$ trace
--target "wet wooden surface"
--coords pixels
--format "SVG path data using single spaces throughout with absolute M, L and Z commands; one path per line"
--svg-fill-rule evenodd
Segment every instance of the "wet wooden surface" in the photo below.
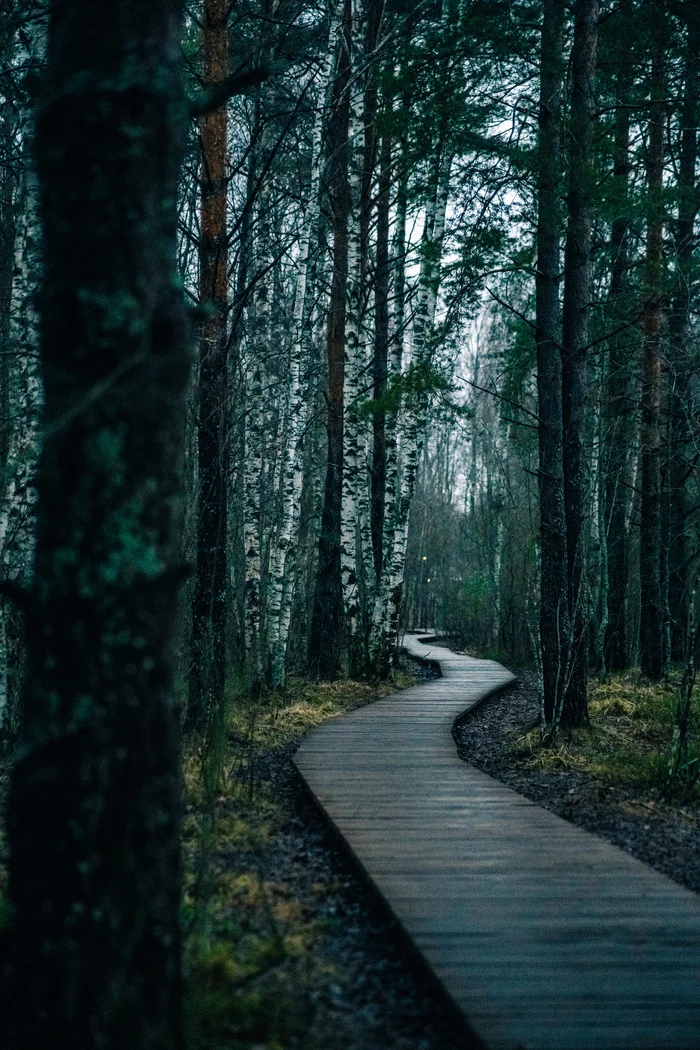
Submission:
M 515 679 L 501 664 L 460 656 L 408 635 L 404 643 L 410 652 L 438 660 L 444 677 L 411 688 L 338 719 L 329 720 L 308 734 L 294 760 L 309 788 L 449 996 L 486 1047 L 499 1050 L 700 1050 L 700 898 L 618 849 L 550 813 L 460 760 L 451 733 L 455 717 Z

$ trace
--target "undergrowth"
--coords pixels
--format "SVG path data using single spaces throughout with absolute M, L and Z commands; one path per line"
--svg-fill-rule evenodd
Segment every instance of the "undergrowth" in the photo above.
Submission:
M 512 750 L 519 758 L 526 758 L 530 767 L 543 771 L 571 770 L 584 772 L 610 784 L 627 784 L 668 796 L 674 793 L 687 798 L 698 797 L 697 784 L 689 784 L 683 789 L 668 783 L 668 766 L 678 688 L 678 674 L 674 672 L 664 683 L 650 683 L 636 671 L 607 675 L 589 681 L 589 705 L 590 727 L 558 732 L 554 740 L 543 738 L 540 728 L 532 729 L 513 743 Z M 689 760 L 700 755 L 700 745 L 696 741 L 690 745 Z
M 183 913 L 185 932 L 187 1050 L 241 1050 L 255 1045 L 271 1050 L 331 1050 L 340 1045 L 336 1031 L 307 1032 L 315 989 L 333 981 L 332 965 L 319 949 L 327 930 L 290 881 L 270 877 L 277 837 L 293 814 L 290 796 L 278 786 L 274 775 L 302 735 L 317 725 L 412 682 L 408 675 L 399 675 L 389 684 L 346 682 L 312 684 L 297 678 L 288 682 L 284 695 L 274 695 L 253 704 L 242 685 L 231 683 L 225 710 L 205 749 L 192 745 L 185 759 L 186 812 L 183 828 L 185 874 Z M 319 900 L 330 890 L 325 883 L 312 887 Z

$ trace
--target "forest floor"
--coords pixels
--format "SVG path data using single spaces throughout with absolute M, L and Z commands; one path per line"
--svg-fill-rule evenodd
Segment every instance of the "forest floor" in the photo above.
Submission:
M 545 808 L 620 847 L 690 889 L 700 893 L 700 795 L 696 789 L 676 799 L 665 798 L 663 782 L 672 731 L 675 690 L 672 684 L 650 685 L 636 672 L 608 676 L 589 682 L 590 729 L 561 733 L 553 745 L 543 746 L 540 732 L 532 727 L 539 717 L 538 679 L 532 671 L 515 669 L 519 681 L 515 686 L 487 700 L 457 722 L 454 734 L 462 758 Z
M 185 755 L 186 808 L 183 826 L 186 1019 L 188 1050 L 461 1050 L 465 1036 L 444 998 L 407 954 L 401 935 L 314 804 L 290 761 L 305 733 L 315 725 L 437 673 L 406 657 L 392 684 L 347 682 L 314 685 L 292 680 L 285 700 L 262 706 L 253 719 L 246 696 L 233 697 L 224 730 L 207 763 L 191 751 Z M 0 825 L 0 923 L 5 871 Z M 0 763 L 0 803 L 7 787 L 7 770 Z
M 184 829 L 186 880 L 188 1050 L 450 1050 L 459 1050 L 463 1039 L 444 1003 L 406 955 L 400 936 L 320 814 L 290 762 L 305 731 L 326 718 L 352 709 L 435 672 L 406 660 L 392 688 L 346 681 L 326 686 L 295 682 L 284 705 L 264 709 L 252 725 L 244 703 L 232 705 L 231 731 L 222 752 L 224 775 L 210 800 L 193 755 L 186 773 L 189 800 Z

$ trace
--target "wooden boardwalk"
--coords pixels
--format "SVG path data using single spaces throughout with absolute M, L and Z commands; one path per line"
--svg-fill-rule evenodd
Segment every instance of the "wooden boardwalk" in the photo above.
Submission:
M 438 658 L 444 677 L 411 688 L 312 730 L 294 759 L 309 788 L 403 928 L 483 1045 L 494 1050 L 700 1050 L 700 898 L 620 850 L 546 811 L 460 760 L 450 733 L 456 716 L 514 679 L 500 664 L 455 655 L 407 636 L 408 651 Z

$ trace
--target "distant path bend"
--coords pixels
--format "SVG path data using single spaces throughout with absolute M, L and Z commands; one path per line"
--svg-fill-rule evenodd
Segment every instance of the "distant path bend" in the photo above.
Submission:
M 451 733 L 454 720 L 489 694 L 514 682 L 514 676 L 497 662 L 463 657 L 407 634 L 405 641 L 408 652 L 439 661 L 443 677 L 408 689 L 313 729 L 294 758 L 307 785 L 415 946 L 484 1046 L 501 1050 L 700 1050 L 700 898 L 613 846 L 555 816 L 459 759 Z

